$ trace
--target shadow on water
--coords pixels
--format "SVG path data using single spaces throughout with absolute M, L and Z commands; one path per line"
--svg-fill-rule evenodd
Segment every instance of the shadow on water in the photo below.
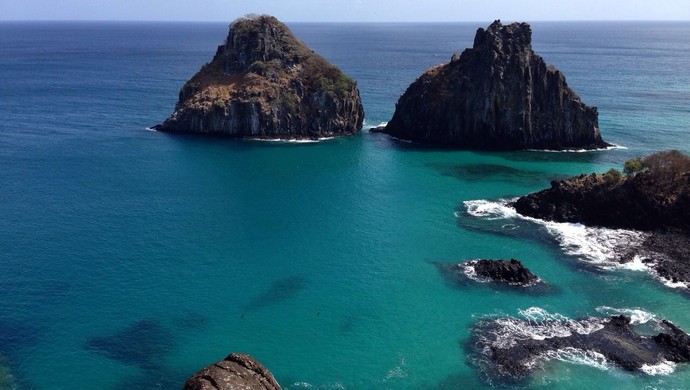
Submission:
M 110 335 L 91 338 L 85 343 L 85 348 L 104 355 L 123 364 L 136 365 L 145 370 L 159 370 L 163 357 L 173 348 L 173 341 L 171 333 L 156 320 L 145 319 L 136 322 L 128 327 Z
M 542 171 L 527 170 L 519 169 L 505 165 L 495 164 L 458 164 L 436 163 L 431 163 L 426 165 L 435 170 L 444 176 L 457 178 L 462 180 L 475 182 L 489 180 L 520 184 L 526 184 L 532 186 L 542 185 L 553 180 L 559 180 L 569 177 L 565 175 L 559 175 Z
M 175 339 L 174 334 L 198 331 L 206 327 L 208 322 L 206 317 L 196 312 L 190 311 L 168 320 L 165 324 L 161 321 L 152 319 L 142 319 L 110 335 L 93 337 L 85 342 L 84 348 L 126 365 L 135 365 L 140 369 L 137 374 L 125 377 L 113 388 L 117 390 L 132 389 L 165 389 L 180 388 L 189 375 L 171 370 L 164 366 L 165 356 L 172 352 L 175 345 Z
M 4 319 L 0 318 L 0 353 L 4 353 L 9 358 L 18 350 L 35 342 L 39 338 L 40 329 L 36 326 L 28 322 L 9 319 Z
M 451 288 L 465 291 L 469 290 L 484 291 L 499 291 L 522 294 L 532 296 L 558 295 L 562 292 L 558 287 L 545 281 L 541 281 L 535 284 L 528 286 L 511 285 L 498 282 L 482 282 L 473 280 L 463 273 L 462 269 L 458 268 L 458 263 L 453 263 L 438 261 L 426 261 L 434 265 L 443 278 L 446 285 Z
M 307 287 L 308 283 L 307 279 L 301 276 L 290 276 L 277 279 L 273 281 L 267 290 L 251 299 L 243 308 L 243 310 L 250 311 L 257 310 L 264 307 L 280 303 L 296 296 Z

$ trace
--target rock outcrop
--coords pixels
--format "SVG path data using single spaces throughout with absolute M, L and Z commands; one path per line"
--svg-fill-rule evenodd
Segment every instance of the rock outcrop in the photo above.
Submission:
M 206 367 L 201 370 L 188 379 L 182 390 L 242 390 L 246 389 L 257 390 L 280 390 L 281 388 L 267 368 L 249 355 L 241 354 L 231 354 L 223 360 Z
M 677 151 L 667 151 L 653 154 L 647 157 L 628 161 L 625 166 L 638 165 L 638 171 L 630 170 L 626 176 L 614 169 L 604 174 L 583 175 L 551 183 L 551 188 L 521 197 L 513 204 L 517 212 L 523 215 L 550 221 L 580 223 L 592 226 L 632 229 L 650 232 L 641 249 L 630 248 L 635 252 L 627 256 L 637 255 L 645 260 L 663 279 L 676 283 L 681 282 L 690 288 L 690 157 Z
M 519 261 L 513 258 L 509 261 L 503 260 L 497 260 L 482 259 L 478 260 L 474 260 L 460 264 L 461 267 L 465 268 L 469 267 L 473 270 L 471 272 L 477 277 L 494 282 L 520 286 L 529 286 L 539 281 L 539 278 L 535 275 Z
M 586 318 L 578 320 L 554 319 L 541 321 L 531 320 L 519 320 L 511 318 L 479 321 L 474 329 L 472 342 L 476 351 L 479 363 L 483 371 L 493 377 L 510 381 L 523 379 L 540 366 L 539 361 L 554 359 L 567 360 L 582 356 L 605 361 L 628 371 L 642 371 L 646 368 L 670 362 L 677 363 L 690 361 L 690 336 L 667 320 L 658 321 L 657 326 L 663 329 L 658 335 L 650 336 L 637 333 L 631 323 L 631 318 L 623 315 L 606 318 Z
M 363 121 L 363 108 L 356 82 L 309 48 L 295 37 L 287 26 L 270 16 L 259 16 L 240 19 L 232 23 L 225 44 L 219 46 L 214 58 L 186 83 L 180 91 L 179 100 L 172 115 L 163 124 L 153 127 L 160 131 L 210 134 L 242 138 L 273 139 L 311 139 L 354 134 L 361 128 Z
M 690 231 L 690 157 L 677 151 L 668 151 L 654 154 L 639 160 L 640 172 L 624 176 L 614 169 L 604 174 L 581 175 L 569 179 L 551 182 L 551 188 L 521 197 L 514 204 L 515 209 L 522 215 L 558 222 L 574 222 L 611 228 L 624 228 L 651 231 L 669 228 L 675 228 Z
M 516 23 L 505 26 L 496 21 L 485 30 L 481 28 L 477 30 L 473 48 L 452 56 L 451 61 L 428 70 L 411 85 L 398 101 L 393 117 L 386 126 L 372 130 L 386 133 L 398 138 L 436 146 L 472 149 L 508 150 L 531 149 L 595 149 L 609 146 L 600 136 L 597 108 L 586 106 L 567 84 L 562 73 L 547 63 L 531 49 L 531 27 L 525 23 Z

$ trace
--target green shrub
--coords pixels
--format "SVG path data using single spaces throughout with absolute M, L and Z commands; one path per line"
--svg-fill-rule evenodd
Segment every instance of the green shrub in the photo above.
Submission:
M 621 172 L 614 168 L 611 168 L 610 170 L 603 174 L 603 178 L 606 183 L 610 185 L 619 183 L 621 180 L 623 176 L 622 176 Z
M 628 176 L 633 176 L 640 172 L 644 170 L 643 164 L 641 158 L 638 157 L 633 159 L 627 160 L 624 164 L 624 168 L 623 172 Z

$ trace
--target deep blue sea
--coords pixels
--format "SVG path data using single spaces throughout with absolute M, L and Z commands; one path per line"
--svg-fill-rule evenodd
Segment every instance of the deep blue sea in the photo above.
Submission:
M 524 382 L 509 384 L 486 380 L 469 337 L 477 320 L 499 317 L 529 318 L 533 321 L 628 313 L 640 324 L 664 317 L 690 332 L 690 294 L 662 283 L 640 267 L 619 268 L 607 263 L 612 247 L 639 240 L 636 233 L 586 229 L 576 225 L 546 225 L 519 219 L 503 206 L 506 199 L 547 187 L 552 179 L 621 167 L 625 159 L 672 147 L 690 153 L 690 23 L 532 23 L 534 50 L 565 73 L 568 83 L 588 105 L 598 106 L 603 139 L 621 148 L 585 153 L 518 152 L 499 153 L 421 149 L 370 133 L 316 143 L 268 143 L 164 134 L 145 130 L 171 114 L 181 85 L 211 58 L 227 33 L 227 23 L 0 22 L 0 389 L 178 389 L 193 372 L 234 352 L 250 353 L 267 366 L 286 389 L 441 389 L 507 387 L 547 389 L 682 389 L 690 384 L 690 365 L 648 367 L 648 373 L 625 373 L 600 358 L 567 351 L 541 360 L 533 376 Z M 398 97 L 421 72 L 472 45 L 475 30 L 488 23 L 451 24 L 292 24 L 295 35 L 358 81 L 366 114 L 366 128 L 390 120 Z M 432 263 L 458 263 L 472 258 L 517 258 L 554 288 L 535 295 L 478 283 L 452 283 Z

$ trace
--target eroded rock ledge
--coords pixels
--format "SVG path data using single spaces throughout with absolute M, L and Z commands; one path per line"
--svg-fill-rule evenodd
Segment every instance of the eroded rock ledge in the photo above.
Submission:
M 186 83 L 181 90 L 174 112 L 163 124 L 155 126 L 157 130 L 171 132 L 209 134 L 241 138 L 274 139 L 312 139 L 353 134 L 361 129 L 364 117 L 362 104 L 356 82 L 309 48 L 295 37 L 287 26 L 272 17 L 266 15 L 240 19 L 232 23 L 225 44 L 219 46 L 214 58 Z
M 553 359 L 569 361 L 578 357 L 586 357 L 604 364 L 612 364 L 628 371 L 647 371 L 661 364 L 688 362 L 690 358 L 690 336 L 671 323 L 665 320 L 658 321 L 657 325 L 662 331 L 654 336 L 648 336 L 637 333 L 631 323 L 631 318 L 623 315 L 606 318 L 586 318 L 578 320 L 548 320 L 541 322 L 533 320 L 519 320 L 510 318 L 480 321 L 474 329 L 472 342 L 476 348 L 477 362 L 483 372 L 491 377 L 510 381 L 523 379 L 540 367 L 543 361 Z
M 481 28 L 477 31 L 473 48 L 452 56 L 451 61 L 428 70 L 411 85 L 398 101 L 393 117 L 385 127 L 371 129 L 403 139 L 430 145 L 471 149 L 513 150 L 526 149 L 595 149 L 609 146 L 600 136 L 597 109 L 584 104 L 573 90 L 569 88 L 562 73 L 548 64 L 531 49 L 531 27 L 525 23 L 515 23 L 504 26 L 497 20 L 485 30 Z
M 255 390 L 280 390 L 281 388 L 269 370 L 251 356 L 243 354 L 231 354 L 223 360 L 204 368 L 191 377 L 184 385 L 183 390 L 244 390 L 248 389 Z
M 631 260 L 635 256 L 640 257 L 654 269 L 658 275 L 668 282 L 681 283 L 690 288 L 690 156 L 673 150 L 653 154 L 644 158 L 629 160 L 626 164 L 626 176 L 614 169 L 602 174 L 581 175 L 569 179 L 551 182 L 551 188 L 521 197 L 514 204 L 516 211 L 523 215 L 550 221 L 581 223 L 585 225 L 639 230 L 650 233 L 641 248 L 631 248 L 631 253 L 622 256 L 622 261 Z

